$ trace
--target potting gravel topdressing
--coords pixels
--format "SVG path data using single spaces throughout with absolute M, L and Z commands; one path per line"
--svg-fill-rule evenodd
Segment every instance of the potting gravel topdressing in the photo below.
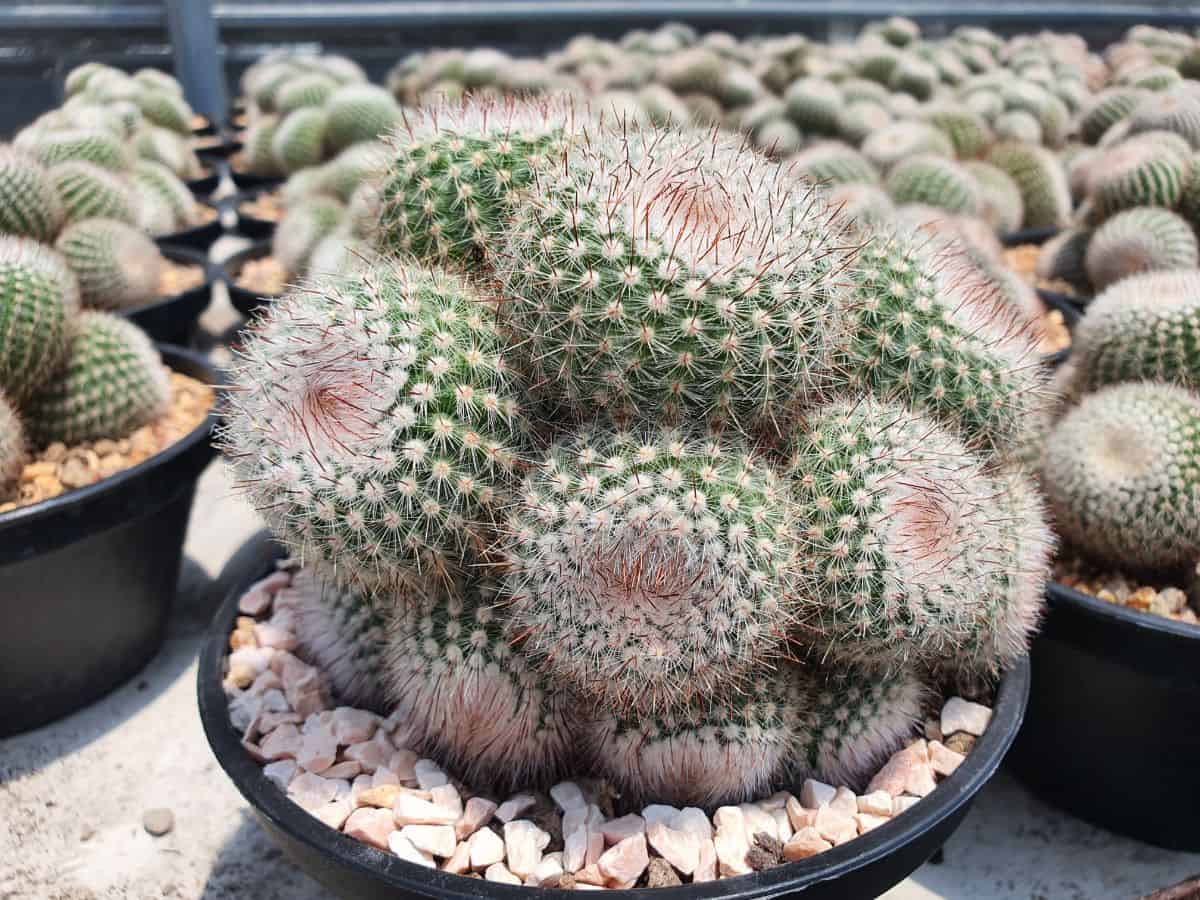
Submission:
M 796 794 L 787 791 L 713 811 L 653 803 L 629 806 L 605 780 L 584 776 L 555 784 L 547 793 L 530 789 L 500 795 L 477 792 L 435 761 L 422 756 L 401 716 L 336 704 L 326 672 L 314 664 L 295 634 L 296 616 L 306 614 L 300 590 L 293 586 L 294 566 L 284 563 L 279 571 L 254 585 L 240 599 L 224 679 L 231 725 L 242 734 L 244 750 L 263 765 L 263 774 L 295 803 L 334 830 L 420 866 L 501 883 L 578 889 L 660 887 L 731 877 L 806 858 L 853 840 L 916 805 L 959 766 L 990 722 L 990 707 L 956 697 L 946 699 L 939 714 L 914 727 L 912 738 L 858 790 L 807 779 Z

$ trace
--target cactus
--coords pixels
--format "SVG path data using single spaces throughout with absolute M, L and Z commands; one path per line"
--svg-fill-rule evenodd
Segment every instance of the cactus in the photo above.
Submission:
M 64 213 L 64 220 L 67 224 L 97 217 L 114 219 L 130 224 L 135 224 L 138 218 L 134 193 L 126 180 L 104 169 L 85 162 L 68 162 L 54 167 L 49 172 L 50 179 L 61 200 Z
M 119 221 L 104 219 L 87 219 L 70 225 L 60 234 L 55 247 L 78 278 L 82 303 L 86 306 L 105 310 L 123 310 L 147 304 L 158 297 L 163 260 L 157 246 L 139 230 Z
M 1020 191 L 1024 208 L 1023 228 L 1057 227 L 1065 224 L 1069 218 L 1072 206 L 1069 186 L 1062 165 L 1053 153 L 1041 147 L 1009 142 L 994 145 L 985 160 L 1011 176 Z
M 161 90 L 182 97 L 183 89 L 179 82 L 172 76 L 162 71 L 147 67 L 138 70 L 133 75 L 134 80 L 151 89 Z
M 139 199 L 138 226 L 153 236 L 171 233 L 189 226 L 193 219 L 196 202 L 188 187 L 165 166 L 151 161 L 139 161 L 130 173 L 131 184 Z
M 47 167 L 52 167 L 64 162 L 73 161 L 87 162 L 117 173 L 128 167 L 129 159 L 125 147 L 115 135 L 107 131 L 78 129 L 43 133 L 19 140 L 17 145 Z
M 1195 227 L 1200 226 L 1200 154 L 1193 154 L 1186 160 L 1183 183 L 1183 187 L 1178 208 L 1178 212 Z
M 790 85 L 784 96 L 787 114 L 804 135 L 837 135 L 839 113 L 843 105 L 841 93 L 835 85 L 820 78 L 810 77 L 797 80 Z
M 288 114 L 279 124 L 271 139 L 271 150 L 275 161 L 280 170 L 287 174 L 320 163 L 323 157 L 323 148 L 327 116 L 321 108 L 305 107 Z
M 858 145 L 871 134 L 891 124 L 893 120 L 891 114 L 884 104 L 870 100 L 849 101 L 838 113 L 838 135 L 853 144 Z
M 855 399 L 815 411 L 797 428 L 789 463 L 799 522 L 807 523 L 799 547 L 805 566 L 799 634 L 818 657 L 895 672 L 922 665 L 950 666 L 968 675 L 994 675 L 1019 657 L 1034 626 L 1052 542 L 1035 490 L 1017 474 L 989 472 L 958 438 L 929 419 L 892 404 Z
M 0 233 L 22 236 L 45 242 L 51 241 L 61 227 L 64 215 L 60 199 L 47 171 L 31 157 L 9 147 L 0 146 Z
M 421 260 L 467 262 L 488 252 L 511 208 L 510 194 L 529 185 L 536 173 L 562 152 L 567 135 L 577 127 L 569 101 L 536 101 L 520 102 L 468 101 L 455 107 L 448 104 L 428 109 L 398 132 L 396 160 L 381 192 L 380 242 L 388 249 L 409 252 Z
M 1200 323 L 1200 274 L 1193 271 L 1160 271 L 1131 276 L 1109 287 L 1094 298 L 1076 332 L 1073 351 L 1078 373 L 1078 386 L 1086 392 L 1112 384 L 1145 380 L 1169 382 L 1194 390 L 1200 389 L 1200 361 L 1192 337 Z
M 246 130 L 242 155 L 246 169 L 249 173 L 265 176 L 281 175 L 282 170 L 274 155 L 273 144 L 280 122 L 277 115 L 265 115 L 256 119 Z
M 1071 546 L 1107 566 L 1155 571 L 1194 563 L 1200 552 L 1200 496 L 1190 483 L 1200 462 L 1196 436 L 1200 431 L 1200 401 L 1193 393 L 1172 385 L 1130 383 L 1111 386 L 1086 396 L 1058 422 L 1048 437 L 1041 474 L 1045 494 L 1059 532 Z
M 1147 91 L 1132 87 L 1122 86 L 1112 86 L 1097 94 L 1079 120 L 1079 136 L 1088 144 L 1096 144 L 1108 129 L 1131 114 L 1136 108 L 1150 96 Z
M 87 88 L 88 83 L 92 76 L 98 73 L 110 69 L 107 65 L 97 62 L 86 62 L 71 69 L 66 75 L 64 81 L 64 93 L 68 99 L 84 92 Z
M 279 223 L 272 240 L 272 254 L 289 274 L 298 275 L 306 271 L 310 255 L 318 243 L 346 221 L 346 210 L 342 204 L 331 198 L 320 196 L 313 196 L 290 205 L 286 213 Z
M 875 166 L 854 148 L 836 141 L 825 141 L 810 146 L 791 158 L 787 164 L 795 173 L 822 185 L 861 184 L 878 184 L 881 178 Z
M 1200 149 L 1200 96 L 1193 91 L 1182 88 L 1154 94 L 1137 106 L 1127 119 L 1131 135 L 1152 130 L 1160 130 L 1172 132 L 1185 138 L 1193 149 Z
M 1016 142 L 1031 145 L 1043 144 L 1044 136 L 1042 128 L 1035 116 L 1026 110 L 1009 110 L 997 116 L 993 122 L 993 127 L 996 138 L 1000 141 L 1007 142 Z
M 1179 204 L 1183 191 L 1187 159 L 1180 157 L 1157 143 L 1133 138 L 1106 152 L 1089 166 L 1088 181 L 1096 215 L 1102 219 L 1133 207 L 1160 207 L 1173 208 Z
M 979 211 L 981 200 L 979 187 L 968 170 L 953 160 L 933 155 L 919 155 L 898 162 L 889 172 L 885 185 L 895 201 L 899 203 L 923 203 L 957 214 L 974 215 Z
M 703 93 L 715 97 L 720 90 L 722 75 L 726 65 L 716 53 L 705 47 L 696 47 L 663 57 L 658 66 L 656 80 L 677 93 Z
M 924 116 L 927 121 L 946 135 L 953 146 L 956 155 L 961 159 L 970 159 L 980 156 L 992 141 L 991 131 L 983 117 L 968 107 L 952 104 L 943 104 L 931 107 L 924 111 Z
M 921 101 L 929 100 L 939 82 L 938 70 L 928 62 L 912 55 L 902 54 L 892 72 L 888 83 L 892 90 L 907 94 Z
M 773 158 L 788 157 L 795 153 L 800 149 L 803 140 L 798 128 L 786 119 L 775 119 L 765 123 L 754 132 L 752 142 L 755 147 L 765 154 Z
M 307 270 L 314 275 L 344 273 L 366 268 L 373 264 L 375 252 L 369 243 L 354 236 L 347 227 L 342 227 L 317 242 L 309 256 Z
M 512 325 L 524 343 L 537 386 L 551 385 L 576 410 L 606 409 L 619 420 L 651 411 L 670 421 L 697 415 L 710 422 L 778 429 L 790 406 L 822 384 L 828 364 L 828 336 L 836 324 L 834 272 L 853 252 L 841 245 L 838 225 L 822 197 L 808 189 L 792 190 L 791 173 L 719 138 L 623 128 L 617 135 L 597 133 L 559 168 L 538 179 L 510 228 L 509 240 L 496 262 Z M 805 254 L 794 259 L 789 247 L 806 246 Z
M 314 73 L 296 77 L 281 87 L 276 96 L 275 108 L 279 114 L 285 117 L 293 111 L 308 107 L 323 107 L 339 86 L 334 80 L 323 74 Z
M 637 93 L 637 101 L 644 109 L 650 121 L 660 126 L 681 125 L 688 123 L 691 119 L 691 112 L 686 104 L 672 91 L 664 85 L 654 83 L 643 86 Z
M 182 179 L 189 179 L 199 177 L 203 167 L 198 157 L 185 138 L 170 130 L 154 126 L 147 126 L 140 129 L 136 135 L 133 143 L 138 159 L 159 163 L 169 169 L 173 174 Z
M 927 123 L 902 119 L 867 137 L 860 148 L 863 155 L 880 169 L 886 170 L 896 163 L 918 154 L 931 154 L 953 158 L 954 147 L 944 133 Z
M 348 203 L 356 190 L 365 182 L 378 184 L 386 173 L 390 159 L 390 149 L 383 142 L 371 141 L 356 144 L 346 149 L 321 167 L 317 183 L 318 189 L 335 197 L 344 203 Z
M 24 428 L 15 410 L 4 394 L 0 392 L 0 499 L 4 499 L 15 485 L 29 457 Z
M 1085 260 L 1085 267 L 1092 286 L 1098 291 L 1121 279 L 1142 272 L 1194 268 L 1200 263 L 1196 236 L 1188 222 L 1169 210 L 1152 207 L 1136 207 L 1117 214 L 1097 228 L 1088 244 Z
M 973 160 L 964 164 L 964 168 L 974 179 L 979 191 L 979 216 L 996 231 L 1002 234 L 1017 231 L 1021 226 L 1024 216 L 1024 206 L 1020 190 L 1013 179 L 1002 170 L 988 163 Z
M 21 404 L 34 391 L 41 387 L 59 368 L 67 352 L 68 326 L 79 305 L 79 287 L 75 276 L 61 257 L 50 249 L 27 238 L 0 235 L 0 388 L 14 403 Z
M 394 98 L 384 89 L 368 84 L 351 83 L 340 88 L 332 94 L 325 106 L 327 117 L 325 138 L 328 149 L 335 154 L 359 142 L 376 140 L 390 133 L 401 122 L 401 111 Z
M 410 578 L 413 571 L 449 571 L 461 566 L 467 554 L 489 546 L 488 532 L 518 457 L 523 420 L 500 349 L 501 340 L 478 293 L 456 276 L 395 265 L 376 267 L 365 273 L 323 278 L 276 301 L 246 344 L 238 371 L 249 388 L 232 397 L 225 442 L 239 476 L 250 485 L 250 495 L 277 533 L 338 576 L 372 585 L 394 585 Z M 290 499 L 280 503 L 281 487 Z
M 132 323 L 113 314 L 97 311 L 84 311 L 71 323 L 65 366 L 21 406 L 32 443 L 41 447 L 58 440 L 69 445 L 106 438 L 118 441 L 165 413 L 171 394 L 168 374 L 150 339 Z
M 897 213 L 889 195 L 879 187 L 871 184 L 855 183 L 846 183 L 831 186 L 827 193 L 829 205 L 861 231 L 872 234 L 892 221 Z
M 525 653 L 550 680 L 623 715 L 649 715 L 674 709 L 740 680 L 752 666 L 782 652 L 780 645 L 793 614 L 795 560 L 786 522 L 790 511 L 786 495 L 768 466 L 734 443 L 702 445 L 679 433 L 649 428 L 630 434 L 587 431 L 549 450 L 542 465 L 526 479 L 505 530 L 510 533 L 506 613 Z
M 184 98 L 170 91 L 151 89 L 142 91 L 132 98 L 142 113 L 147 122 L 185 136 L 190 136 L 192 132 L 191 120 L 193 113 Z
M 594 760 L 593 765 L 624 794 L 643 802 L 657 802 L 708 807 L 751 800 L 764 795 L 783 780 L 795 755 L 805 698 L 803 675 L 793 665 L 784 665 L 778 672 L 762 671 L 743 690 L 686 706 L 673 714 L 636 716 L 604 715 L 587 724 L 582 744 Z

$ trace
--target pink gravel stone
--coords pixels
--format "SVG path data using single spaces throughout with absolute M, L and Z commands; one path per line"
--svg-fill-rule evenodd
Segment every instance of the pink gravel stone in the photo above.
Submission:
M 816 821 L 816 810 L 807 808 L 801 804 L 799 800 L 793 797 L 787 801 L 786 810 L 794 832 L 800 831 L 807 827 L 811 827 Z
M 457 844 L 453 853 L 444 863 L 442 867 L 443 871 L 455 874 L 464 874 L 470 870 L 470 851 L 469 846 L 465 841 Z
M 794 831 L 791 825 L 790 820 L 785 809 L 781 808 L 771 810 L 772 818 L 775 820 L 777 837 L 783 843 L 790 839 Z
M 610 845 L 618 843 L 623 840 L 636 834 L 646 832 L 646 821 L 638 814 L 629 814 L 616 819 L 607 821 L 599 827 L 606 843 Z
M 533 807 L 536 803 L 536 798 L 530 794 L 522 793 L 514 796 L 500 804 L 495 814 L 496 818 L 506 824 L 522 815 Z
M 864 834 L 885 823 L 891 818 L 863 813 L 856 813 L 854 817 L 858 827 L 859 835 Z
M 347 796 L 345 799 L 337 800 L 311 812 L 313 815 L 329 827 L 338 830 L 342 828 L 355 809 L 354 802 Z
M 939 741 L 932 741 L 928 744 L 931 765 L 935 773 L 944 776 L 949 776 L 958 768 L 965 759 L 964 755 L 948 748 Z
M 593 804 L 584 809 L 574 808 L 565 813 L 562 820 L 562 830 L 564 837 L 563 866 L 566 871 L 575 872 L 596 862 L 605 849 L 605 840 L 602 830 L 604 818 L 598 807 Z
M 691 831 L 677 830 L 660 821 L 649 825 L 646 830 L 646 838 L 650 846 L 664 859 L 683 875 L 691 875 L 699 864 L 700 847 L 704 839 Z
M 456 837 L 460 840 L 464 840 L 474 833 L 491 819 L 497 808 L 497 804 L 483 797 L 471 797 L 466 802 L 463 814 L 455 824 Z
M 347 819 L 343 830 L 351 837 L 381 849 L 388 849 L 388 838 L 396 829 L 392 815 L 389 810 L 370 807 L 362 807 L 354 810 Z
M 903 795 L 895 798 L 893 804 L 893 815 L 899 815 L 911 808 L 919 802 L 921 798 L 912 796 Z
M 295 635 L 291 632 L 283 629 L 269 622 L 259 622 L 254 625 L 254 634 L 259 646 L 291 651 L 297 647 L 298 641 Z
M 282 725 L 287 724 L 299 725 L 303 721 L 301 717 L 292 711 L 263 711 L 259 717 L 259 726 L 264 733 L 269 732 Z M 281 700 L 283 700 L 282 694 L 278 694 Z
M 578 887 L 579 884 L 595 887 L 604 887 L 606 884 L 606 877 L 601 873 L 597 864 L 593 863 L 581 869 L 575 873 L 575 878 Z
M 446 784 L 432 788 L 429 792 L 431 802 L 446 812 L 446 814 L 452 816 L 451 823 L 456 822 L 464 811 L 462 800 L 457 788 L 450 784 Z
M 892 815 L 893 805 L 893 797 L 885 791 L 875 791 L 858 797 L 857 802 L 858 813 L 887 817 Z
M 920 777 L 913 774 L 915 769 L 923 765 L 928 766 L 928 749 L 923 739 L 894 754 L 871 780 L 868 786 L 868 793 L 883 791 L 894 797 L 904 793 L 911 778 Z
M 446 825 L 410 825 L 404 826 L 401 830 L 402 834 L 418 849 L 437 857 L 448 858 L 452 856 L 458 843 L 452 826 Z
M 560 810 L 565 811 L 572 808 L 587 806 L 587 800 L 581 788 L 574 782 L 567 781 L 557 784 L 550 789 L 550 795 Z
M 482 870 L 504 859 L 505 848 L 503 840 L 489 828 L 483 828 L 473 834 L 469 840 L 471 869 Z
M 945 703 L 940 716 L 940 729 L 945 737 L 961 731 L 977 736 L 982 736 L 990 721 L 992 710 L 988 707 L 953 696 Z
M 530 877 L 540 861 L 543 852 L 550 842 L 550 835 L 530 821 L 517 819 L 504 825 L 504 836 L 507 864 L 511 872 L 522 879 Z
M 260 617 L 269 609 L 276 594 L 291 583 L 291 572 L 276 572 L 253 584 L 239 600 L 238 607 L 240 613 L 249 616 Z
M 378 786 L 387 784 L 400 786 L 400 779 L 390 770 L 383 767 L 378 767 L 370 776 L 372 786 Z
M 636 881 L 647 867 L 649 860 L 646 837 L 640 833 L 623 840 L 606 851 L 597 862 L 598 869 L 606 879 L 606 883 L 616 882 L 622 885 Z
M 332 730 L 341 745 L 357 744 L 370 740 L 375 733 L 380 721 L 380 717 L 372 712 L 348 707 L 338 707 L 332 711 Z M 386 746 L 391 747 L 390 741 L 386 741 Z
M 764 834 L 775 838 L 777 831 L 776 825 L 772 815 L 755 804 L 744 803 L 739 806 L 744 817 L 747 839 L 752 844 L 758 834 Z
M 267 760 L 277 760 L 287 758 L 295 759 L 301 748 L 302 739 L 298 728 L 292 724 L 285 724 L 271 731 L 260 743 L 261 752 Z
M 708 816 L 703 810 L 696 807 L 686 807 L 679 812 L 670 823 L 671 828 L 692 833 L 703 839 L 711 839 L 714 832 L 712 823 Z
M 333 766 L 337 757 L 338 744 L 336 739 L 331 733 L 324 731 L 312 731 L 302 736 L 300 747 L 296 755 L 296 759 L 299 765 L 310 772 L 321 773 Z
M 344 752 L 344 757 L 359 762 L 365 772 L 372 773 L 378 769 L 385 766 L 394 754 L 389 743 L 383 743 L 387 740 L 385 734 L 382 741 L 375 738 L 362 742 L 352 743 Z M 380 732 L 378 736 L 384 734 Z
M 322 773 L 325 777 L 350 780 L 356 779 L 362 772 L 362 766 L 356 761 L 351 760 L 337 763 L 331 766 Z
M 836 789 L 832 786 L 810 778 L 803 783 L 800 797 L 800 801 L 803 806 L 810 809 L 817 809 L 832 802 L 836 794 Z
M 558 886 L 564 873 L 561 860 L 562 854 L 558 852 L 554 852 L 545 855 L 535 869 L 531 877 L 526 879 L 526 884 L 533 886 L 552 888 Z
M 814 827 L 819 835 L 835 845 L 845 843 L 858 835 L 857 823 L 851 815 L 841 810 L 827 806 L 819 809 Z
M 677 816 L 680 810 L 672 806 L 661 804 L 653 804 L 642 809 L 642 817 L 648 825 L 656 821 L 661 821 L 668 824 Z
M 415 764 L 414 771 L 419 787 L 424 790 L 428 790 L 448 784 L 449 779 L 445 772 L 433 761 L 428 759 L 420 759 Z
M 415 864 L 429 868 L 436 868 L 436 862 L 432 856 L 414 847 L 408 839 L 399 831 L 393 831 L 388 840 L 388 848 L 398 857 Z
M 396 798 L 393 810 L 396 824 L 401 827 L 412 824 L 452 825 L 457 819 L 459 814 L 453 813 L 432 802 L 424 800 L 410 793 L 401 793 Z
M 415 752 L 407 749 L 399 749 L 388 758 L 387 768 L 395 773 L 401 783 L 413 786 L 417 783 L 415 771 L 415 765 L 419 757 Z
M 738 875 L 750 873 L 751 869 L 746 862 L 746 856 L 749 850 L 745 818 L 741 809 L 737 807 L 728 806 L 717 809 L 713 818 L 716 828 L 714 840 L 721 875 Z
M 806 859 L 832 848 L 832 844 L 823 838 L 813 826 L 799 829 L 788 842 L 784 845 L 783 854 L 784 859 L 790 862 Z
M 513 873 L 501 862 L 489 866 L 484 875 L 485 880 L 492 882 L 519 885 L 523 883 L 520 878 Z
M 834 796 L 829 805 L 834 808 L 852 815 L 858 811 L 857 802 L 857 797 L 854 792 L 845 787 L 838 787 Z
M 712 881 L 717 878 L 718 870 L 718 862 L 715 845 L 713 839 L 703 839 L 700 846 L 697 866 L 692 875 L 693 883 Z
M 281 790 L 286 791 L 291 780 L 298 773 L 299 767 L 292 759 L 283 759 L 268 764 L 263 769 L 263 775 L 278 786 Z

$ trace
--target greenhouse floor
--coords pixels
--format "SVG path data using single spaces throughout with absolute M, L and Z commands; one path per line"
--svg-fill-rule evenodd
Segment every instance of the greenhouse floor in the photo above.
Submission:
M 198 719 L 195 696 L 196 655 L 215 605 L 229 588 L 213 582 L 226 560 L 260 526 L 254 514 L 233 491 L 225 464 L 217 461 L 202 478 L 191 521 L 183 577 L 164 649 L 138 677 L 89 709 L 37 731 L 0 742 L 0 899 L 8 900 L 124 900 L 245 898 L 249 900 L 327 900 L 331 895 L 292 866 L 270 842 L 210 753 Z M 938 862 L 927 864 L 885 896 L 890 900 L 1024 898 L 1134 898 L 1200 873 L 1200 854 L 1168 853 L 1091 827 L 1046 807 L 1002 771 L 985 789 Z M 220 286 L 204 324 L 217 334 L 235 320 Z M 145 812 L 165 807 L 173 813 L 173 827 L 162 837 L 152 837 L 142 825 Z

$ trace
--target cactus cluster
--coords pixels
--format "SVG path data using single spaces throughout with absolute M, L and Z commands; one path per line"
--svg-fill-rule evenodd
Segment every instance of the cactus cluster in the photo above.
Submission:
M 418 746 L 472 780 L 509 786 L 547 783 L 577 765 L 603 775 L 629 797 L 708 804 L 747 799 L 805 773 L 855 784 L 906 740 L 941 680 L 991 680 L 1020 654 L 1036 620 L 1051 541 L 1033 485 L 1008 461 L 1037 417 L 1042 387 L 1033 337 L 982 272 L 970 283 L 922 235 L 877 234 L 864 218 L 852 221 L 796 166 L 710 132 L 636 121 L 562 100 L 483 99 L 451 111 L 447 101 L 411 116 L 378 183 L 383 193 L 370 261 L 336 272 L 315 272 L 271 306 L 241 347 L 223 441 L 238 477 L 275 532 L 297 550 L 308 571 L 287 596 L 303 646 L 327 668 L 341 697 L 396 711 Z M 657 70 L 679 89 L 734 95 L 707 45 L 675 68 Z

